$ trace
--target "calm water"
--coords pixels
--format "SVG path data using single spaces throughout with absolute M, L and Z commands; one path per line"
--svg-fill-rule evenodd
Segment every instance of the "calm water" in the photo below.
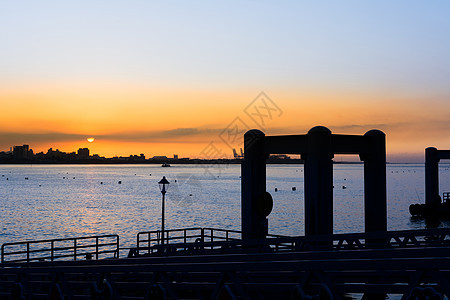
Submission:
M 157 183 L 164 174 L 171 183 L 166 196 L 166 229 L 189 227 L 215 227 L 240 230 L 240 165 L 220 165 L 220 169 L 195 165 L 176 165 L 169 168 L 162 168 L 158 165 L 82 165 L 18 166 L 0 165 L 0 244 L 17 241 L 105 234 L 120 234 L 122 247 L 135 245 L 136 234 L 140 231 L 159 230 L 161 221 L 161 194 Z M 274 197 L 274 207 L 269 219 L 269 232 L 275 234 L 304 235 L 304 214 L 303 165 L 268 165 L 267 170 L 267 189 Z M 408 210 L 409 204 L 424 201 L 424 165 L 391 165 L 387 166 L 388 188 L 388 230 L 396 230 L 425 228 L 424 221 L 411 220 Z M 363 165 L 334 165 L 334 233 L 363 232 Z M 441 192 L 450 191 L 450 170 L 448 165 L 440 165 L 440 182 Z M 442 222 L 440 226 L 449 227 L 450 222 Z

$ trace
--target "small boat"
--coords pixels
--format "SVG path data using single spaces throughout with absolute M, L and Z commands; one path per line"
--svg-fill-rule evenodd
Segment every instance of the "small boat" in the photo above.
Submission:
M 450 192 L 445 192 L 447 193 L 443 193 L 443 201 L 438 204 L 432 206 L 425 204 L 414 204 L 410 205 L 409 210 L 410 214 L 414 217 L 422 217 L 431 218 L 442 217 L 446 217 L 450 216 Z
M 170 167 L 170 164 L 166 163 L 164 163 L 160 166 L 163 167 Z

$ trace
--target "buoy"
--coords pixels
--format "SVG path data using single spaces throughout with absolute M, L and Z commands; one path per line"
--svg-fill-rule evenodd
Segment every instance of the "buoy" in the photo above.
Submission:
M 277 190 L 279 189 L 275 188 L 275 192 L 279 191 Z
M 292 191 L 296 191 L 296 187 L 292 187 Z
M 192 194 L 189 194 L 189 196 L 192 196 Z
M 346 186 L 342 186 L 342 189 L 346 189 L 347 187 Z
M 118 184 L 121 184 L 122 182 L 123 181 L 118 181 Z
M 100 182 L 100 184 L 103 184 L 103 182 Z

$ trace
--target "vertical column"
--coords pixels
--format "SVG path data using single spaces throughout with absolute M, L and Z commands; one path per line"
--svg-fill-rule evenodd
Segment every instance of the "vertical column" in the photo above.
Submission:
M 331 132 L 327 127 L 318 126 L 313 128 L 308 132 L 307 139 L 307 154 L 302 156 L 305 161 L 304 168 L 305 172 L 304 176 L 305 192 L 305 236 L 329 234 L 333 234 L 333 169 L 332 162 L 333 154 L 331 144 Z
M 439 154 L 437 149 L 433 147 L 425 148 L 425 202 L 427 206 L 434 207 L 438 206 L 441 202 L 439 195 L 439 172 L 438 168 L 439 158 Z
M 266 191 L 266 156 L 264 152 L 264 142 L 265 134 L 258 130 L 250 130 L 244 134 L 244 159 L 241 168 L 241 190 L 242 196 L 241 205 L 242 239 L 262 238 L 266 237 L 268 228 L 266 216 L 259 214 L 257 208 L 257 201 L 262 201 L 264 195 Z
M 365 232 L 386 231 L 387 229 L 387 207 L 386 184 L 386 146 L 385 135 L 382 131 L 376 130 L 370 130 L 364 135 L 366 138 L 365 153 L 360 154 L 361 160 L 364 160 L 364 190 L 365 196 L 364 205 L 365 227 Z

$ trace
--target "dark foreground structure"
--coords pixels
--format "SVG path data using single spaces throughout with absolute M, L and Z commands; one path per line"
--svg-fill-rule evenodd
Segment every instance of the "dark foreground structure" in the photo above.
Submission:
M 242 165 L 242 231 L 237 231 L 208 228 L 191 228 L 164 231 L 142 232 L 138 234 L 136 247 L 129 249 L 119 248 L 119 236 L 103 236 L 3 244 L 2 249 L 2 263 L 0 267 L 0 298 L 5 299 L 315 299 L 344 299 L 348 298 L 385 299 L 386 295 L 398 295 L 405 299 L 441 299 L 450 297 L 450 229 L 416 230 L 390 232 L 386 230 L 386 179 L 385 134 L 379 131 L 370 131 L 364 135 L 334 135 L 326 127 L 315 127 L 305 135 L 281 136 L 266 136 L 260 131 L 252 130 L 245 134 L 245 156 Z M 268 234 L 269 218 L 273 202 L 265 186 L 265 160 L 271 154 L 301 154 L 305 162 L 305 237 L 274 236 Z M 334 154 L 359 154 L 364 163 L 365 201 L 365 233 L 333 235 L 332 159 Z M 126 252 L 128 257 L 118 259 L 122 252 Z M 62 261 L 70 257 L 74 261 Z
M 439 150 L 433 147 L 425 148 L 425 204 L 412 204 L 409 208 L 411 215 L 415 216 L 424 217 L 429 219 L 446 218 L 450 217 L 450 192 L 443 193 L 443 197 L 441 199 L 439 192 L 439 169 L 438 165 L 441 159 L 450 159 L 450 150 Z

